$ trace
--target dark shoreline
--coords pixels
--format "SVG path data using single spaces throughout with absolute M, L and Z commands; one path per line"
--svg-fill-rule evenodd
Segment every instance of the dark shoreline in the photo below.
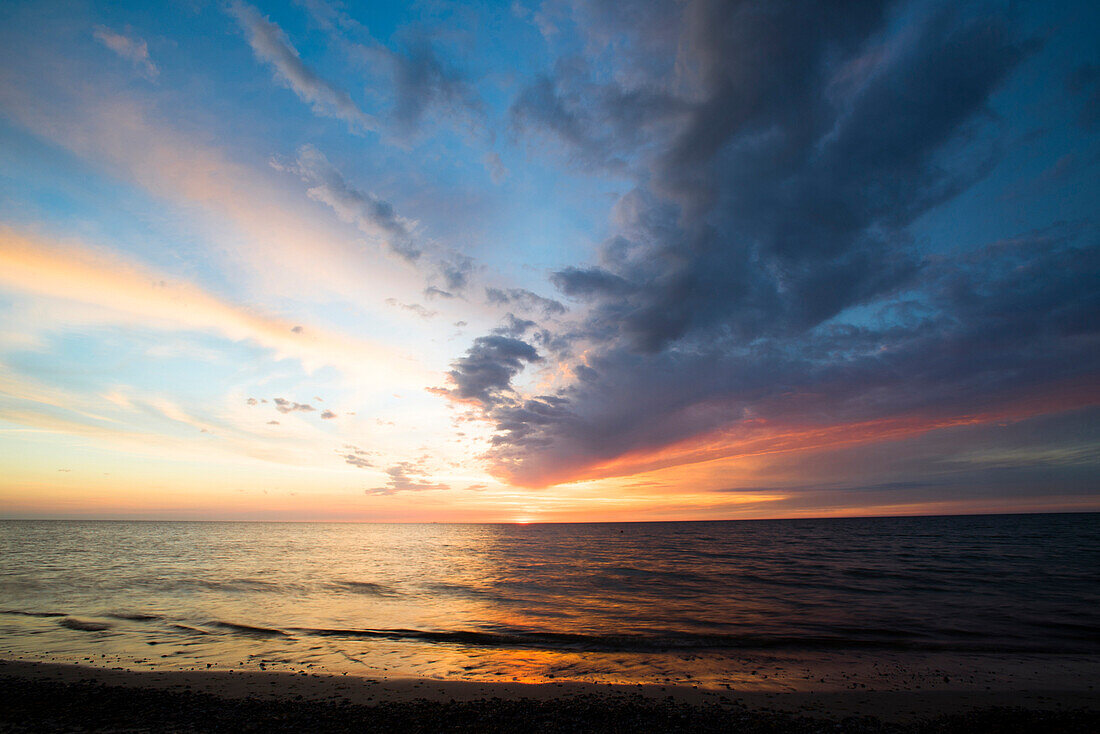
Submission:
M 626 686 L 487 684 L 423 680 L 372 680 L 338 676 L 214 672 L 142 672 L 17 661 L 0 661 L 0 686 L 5 698 L 0 710 L 0 732 L 182 731 L 439 732 L 669 732 L 856 732 L 900 734 L 934 732 L 1100 732 L 1100 694 L 1093 692 L 894 692 L 774 694 L 705 691 L 699 689 Z

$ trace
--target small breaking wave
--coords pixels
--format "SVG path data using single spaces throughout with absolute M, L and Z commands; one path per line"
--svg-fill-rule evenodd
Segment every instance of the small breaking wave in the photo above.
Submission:
M 116 619 L 132 621 L 155 621 L 164 619 L 161 615 L 134 613 L 110 613 L 104 616 L 107 616 Z
M 1061 652 L 1036 644 L 1008 644 L 992 642 L 927 639 L 908 634 L 872 636 L 861 639 L 850 636 L 745 634 L 741 635 L 691 634 L 641 634 L 601 635 L 595 634 L 516 631 L 373 629 L 292 628 L 295 632 L 322 637 L 384 639 L 398 641 L 451 644 L 488 648 L 516 648 L 604 652 L 629 652 L 646 653 L 692 651 L 771 650 L 780 649 L 810 651 L 846 650 L 986 652 Z
M 396 596 L 397 592 L 393 589 L 385 585 L 369 582 L 341 580 L 330 582 L 329 586 L 334 589 L 357 594 L 376 596 Z
M 221 621 L 212 621 L 209 625 L 229 630 L 233 632 L 245 635 L 259 637 L 276 637 L 280 636 L 284 637 L 289 636 L 287 632 L 278 629 Z
M 58 624 L 69 629 L 81 631 L 104 631 L 109 629 L 113 626 L 108 623 L 80 619 L 72 617 L 66 617 L 59 620 Z

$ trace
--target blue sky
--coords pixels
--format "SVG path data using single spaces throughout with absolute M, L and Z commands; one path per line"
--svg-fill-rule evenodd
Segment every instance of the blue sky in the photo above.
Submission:
M 799 3 L 651 2 L 412 3 L 196 2 L 171 4 L 8 2 L 0 13 L 0 437 L 0 509 L 9 515 L 394 520 L 628 519 L 1095 509 L 1098 448 L 1097 240 L 1100 12 L 1091 3 L 869 3 L 858 8 Z

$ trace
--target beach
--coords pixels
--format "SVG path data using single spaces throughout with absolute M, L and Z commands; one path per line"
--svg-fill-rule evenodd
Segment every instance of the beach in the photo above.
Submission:
M 0 523 L 4 600 L 0 613 L 0 675 L 4 692 L 3 731 L 838 731 L 1090 731 L 1100 729 L 1100 648 L 1097 643 L 1096 517 L 1085 515 L 731 523 L 678 523 L 538 526 L 468 525 L 353 526 L 210 523 Z
M 752 732 L 1095 731 L 1100 725 L 1100 693 L 1083 683 L 1077 690 L 1036 690 L 834 691 L 779 693 L 655 685 L 617 686 L 570 682 L 534 684 L 406 679 L 373 679 L 342 675 L 247 671 L 138 671 L 10 660 L 0 662 L 0 684 L 5 692 L 5 705 L 0 708 L 0 731 L 294 731 L 739 731 Z

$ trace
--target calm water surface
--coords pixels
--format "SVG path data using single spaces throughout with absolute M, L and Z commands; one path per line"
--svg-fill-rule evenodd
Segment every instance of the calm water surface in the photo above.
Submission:
M 406 525 L 0 521 L 0 655 L 159 667 L 257 667 L 481 679 L 718 680 L 728 676 L 731 660 L 765 651 L 945 651 L 1039 655 L 1100 654 L 1100 514 L 572 525 L 414 524 Z

